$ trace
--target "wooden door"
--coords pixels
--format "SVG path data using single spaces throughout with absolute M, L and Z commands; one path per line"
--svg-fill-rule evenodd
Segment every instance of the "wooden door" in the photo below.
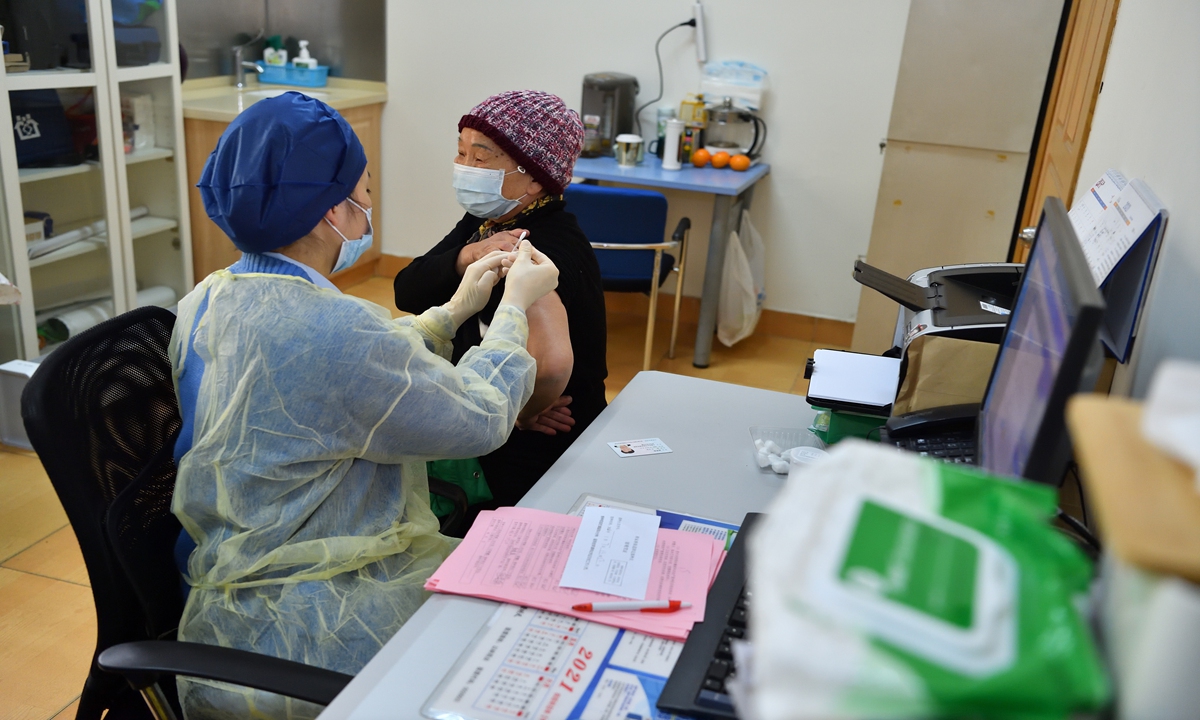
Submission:
M 1059 196 L 1069 208 L 1072 201 L 1096 103 L 1101 87 L 1105 61 L 1116 17 L 1119 0 L 1074 0 L 1070 13 L 1046 115 L 1044 120 L 1030 185 L 1021 222 L 1021 228 L 1034 226 L 1040 218 L 1045 197 Z M 1013 261 L 1024 262 L 1029 248 L 1028 244 L 1016 243 Z

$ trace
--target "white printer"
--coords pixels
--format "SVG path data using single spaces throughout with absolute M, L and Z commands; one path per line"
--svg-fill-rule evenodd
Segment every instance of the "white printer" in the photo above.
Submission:
M 930 334 L 984 342 L 999 342 L 1003 334 L 1025 265 L 1012 263 L 981 263 L 940 266 L 917 270 L 906 280 L 857 260 L 854 267 L 853 279 L 900 303 L 893 344 L 903 352 L 915 338 Z

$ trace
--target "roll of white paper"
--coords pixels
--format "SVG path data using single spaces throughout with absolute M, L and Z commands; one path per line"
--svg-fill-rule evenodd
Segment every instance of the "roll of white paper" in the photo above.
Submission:
M 177 296 L 174 290 L 168 286 L 151 286 L 138 292 L 136 296 L 136 306 L 141 307 L 152 305 L 166 308 L 176 304 Z
M 114 306 L 111 298 L 52 317 L 48 322 L 59 326 L 59 333 L 65 332 L 65 338 L 72 337 L 112 317 L 114 313 Z M 152 286 L 138 292 L 136 296 L 136 307 L 150 306 L 169 307 L 177 302 L 177 294 L 170 286 Z

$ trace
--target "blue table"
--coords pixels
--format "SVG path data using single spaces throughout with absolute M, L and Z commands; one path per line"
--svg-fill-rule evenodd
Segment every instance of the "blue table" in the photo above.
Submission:
M 663 171 L 660 158 L 649 154 L 642 163 L 634 167 L 621 167 L 613 157 L 579 158 L 574 169 L 575 177 L 587 180 L 617 182 L 641 186 L 705 193 L 714 195 L 714 206 L 693 362 L 694 366 L 702 368 L 709 365 L 713 335 L 716 329 L 717 310 L 727 241 L 730 232 L 736 229 L 743 209 L 749 209 L 755 184 L 769 173 L 769 164 L 759 162 L 743 173 L 727 169 L 697 168 L 687 164 L 681 171 Z

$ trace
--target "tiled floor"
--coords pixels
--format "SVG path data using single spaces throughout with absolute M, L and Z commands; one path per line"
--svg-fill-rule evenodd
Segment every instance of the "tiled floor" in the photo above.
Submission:
M 53 490 L 34 453 L 0 445 L 0 720 L 65 720 L 73 717 L 95 643 L 95 618 L 86 570 L 74 535 Z M 803 393 L 808 385 L 801 375 L 805 361 L 816 348 L 830 346 L 767 335 L 756 335 L 729 349 L 715 342 L 710 368 L 698 369 L 691 366 L 695 326 L 681 326 L 675 360 L 665 358 L 670 332 L 669 323 L 657 324 L 654 369 L 785 392 Z M 609 315 L 608 392 L 610 400 L 641 370 L 645 316 Z M 374 278 L 348 290 L 353 294 L 392 308 L 391 280 Z

